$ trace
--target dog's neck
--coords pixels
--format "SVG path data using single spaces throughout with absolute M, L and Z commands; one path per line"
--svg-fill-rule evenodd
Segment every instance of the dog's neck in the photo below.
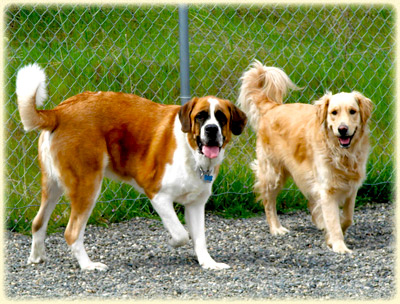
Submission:
M 197 150 L 194 150 L 190 148 L 192 157 L 191 157 L 193 162 L 191 166 L 196 172 L 200 179 L 207 183 L 211 183 L 215 181 L 216 176 L 217 172 L 216 168 L 221 164 L 224 156 L 224 149 L 221 149 L 220 153 L 217 158 L 211 159 L 205 156 Z

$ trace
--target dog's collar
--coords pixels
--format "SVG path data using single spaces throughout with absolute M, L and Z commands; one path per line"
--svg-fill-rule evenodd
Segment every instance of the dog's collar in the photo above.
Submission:
M 206 183 L 212 183 L 213 181 L 214 176 L 213 175 L 213 169 L 204 170 L 200 165 L 198 168 L 198 170 L 199 176 L 202 181 Z

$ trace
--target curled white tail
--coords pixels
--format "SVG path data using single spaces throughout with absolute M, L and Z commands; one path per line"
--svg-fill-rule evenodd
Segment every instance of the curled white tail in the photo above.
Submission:
M 267 109 L 264 107 L 276 104 L 281 104 L 289 89 L 298 89 L 298 87 L 293 83 L 285 72 L 278 68 L 265 66 L 257 60 L 256 60 L 250 69 L 244 73 L 241 79 L 242 83 L 238 100 L 239 107 L 247 114 L 250 123 L 255 130 L 257 130 L 259 114 L 260 109 Z
M 22 122 L 26 131 L 28 131 L 39 128 L 48 128 L 52 119 L 49 120 L 45 111 L 41 111 L 44 113 L 39 113 L 36 108 L 36 106 L 42 106 L 44 101 L 47 99 L 46 76 L 43 69 L 41 69 L 36 63 L 34 64 L 28 65 L 22 68 L 18 72 L 16 82 L 16 91 L 18 102 L 18 106 Z

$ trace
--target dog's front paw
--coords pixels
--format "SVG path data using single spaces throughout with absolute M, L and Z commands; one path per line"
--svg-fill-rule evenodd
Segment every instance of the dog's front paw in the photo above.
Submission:
M 37 264 L 45 262 L 45 258 L 44 256 L 40 256 L 34 257 L 30 256 L 28 259 L 27 264 L 29 265 L 33 264 Z
M 226 269 L 230 268 L 230 266 L 224 263 L 218 263 L 214 261 L 212 261 L 205 263 L 201 264 L 201 266 L 203 269 L 207 269 L 216 270 Z
M 37 264 L 42 263 L 46 261 L 46 257 L 44 251 L 45 250 L 35 250 L 37 251 L 32 251 L 28 259 L 27 264 Z
M 332 250 L 337 253 L 343 254 L 348 253 L 352 253 L 352 250 L 348 249 L 348 248 L 343 241 L 339 241 L 332 244 Z
M 290 232 L 288 229 L 282 226 L 278 227 L 276 227 L 272 228 L 271 226 L 270 231 L 271 235 L 275 235 L 273 236 L 279 235 L 283 235 Z
M 42 263 L 46 261 L 45 247 L 43 242 L 34 242 L 29 256 L 27 264 L 37 264 Z
M 81 266 L 81 269 L 84 270 L 92 271 L 95 270 L 105 271 L 108 270 L 108 266 L 102 263 L 98 262 L 92 262 L 86 265 Z
M 187 233 L 175 239 L 173 238 L 170 239 L 169 244 L 170 245 L 174 248 L 177 248 L 183 246 L 189 242 L 189 236 Z

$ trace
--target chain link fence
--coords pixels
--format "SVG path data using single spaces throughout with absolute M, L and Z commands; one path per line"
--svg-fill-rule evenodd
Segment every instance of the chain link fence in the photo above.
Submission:
M 394 96 L 394 9 L 389 6 L 366 5 L 320 6 L 305 5 L 223 6 L 198 5 L 189 7 L 190 82 L 192 96 L 216 95 L 235 102 L 238 95 L 241 75 L 256 58 L 266 64 L 283 68 L 295 83 L 304 89 L 289 94 L 287 102 L 311 103 L 329 90 L 333 92 L 357 90 L 373 100 L 375 107 L 371 125 L 371 155 L 368 165 L 368 177 L 359 195 L 373 201 L 390 200 L 394 178 Z M 6 220 L 8 229 L 24 232 L 30 231 L 30 224 L 40 205 L 40 172 L 37 159 L 37 132 L 24 133 L 16 106 L 15 81 L 17 70 L 28 63 L 36 62 L 45 68 L 48 78 L 49 99 L 45 105 L 46 109 L 53 108 L 63 100 L 82 91 L 121 91 L 133 93 L 160 103 L 179 104 L 179 47 L 178 6 L 93 6 L 71 5 L 52 6 L 34 5 L 11 5 L 5 9 L 5 105 L 6 205 Z M 243 135 L 234 138 L 214 187 L 214 193 L 208 206 L 221 212 L 236 203 L 251 211 L 257 209 L 252 191 L 254 178 L 248 164 L 254 159 L 255 134 L 248 127 Z M 93 222 L 106 224 L 112 221 L 123 220 L 146 213 L 152 214 L 152 209 L 146 197 L 137 193 L 130 186 L 105 180 L 100 198 L 91 218 Z M 51 230 L 65 225 L 69 214 L 68 202 L 64 197 L 58 205 L 49 225 Z M 289 201 L 304 200 L 295 186 L 289 183 L 279 199 L 284 207 Z

